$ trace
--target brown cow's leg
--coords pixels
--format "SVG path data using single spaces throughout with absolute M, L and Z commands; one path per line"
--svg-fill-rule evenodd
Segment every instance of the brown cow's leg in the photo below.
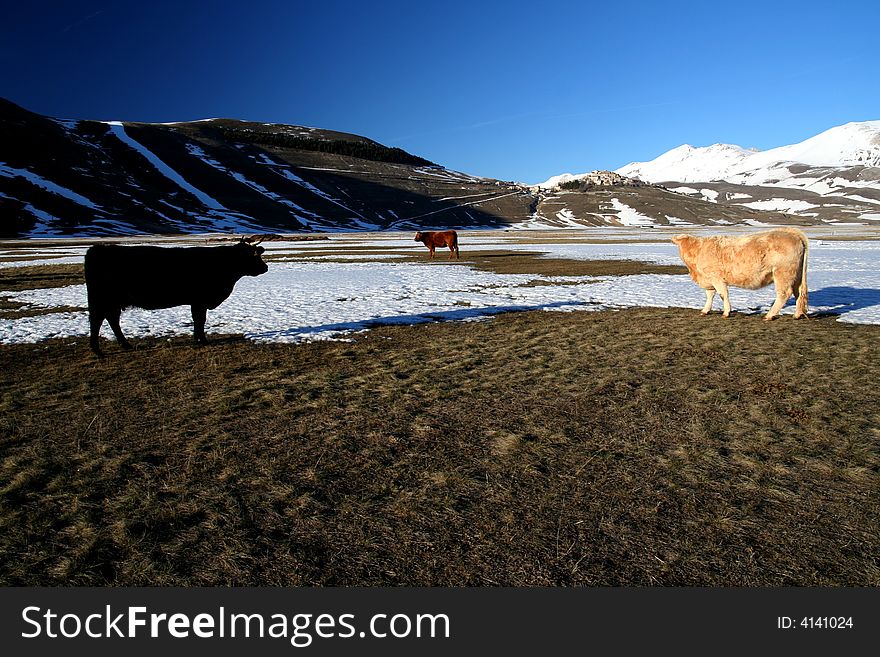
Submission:
M 119 322 L 121 313 L 121 309 L 117 308 L 114 308 L 107 313 L 107 320 L 118 342 L 123 349 L 131 349 L 132 345 L 128 341 L 123 334 Z
M 434 257 L 435 252 L 435 248 L 434 247 L 430 247 L 430 258 L 433 259 Z
M 206 337 L 204 329 L 206 321 L 206 317 L 207 309 L 202 307 L 192 306 L 191 309 L 194 326 L 194 336 L 196 341 L 201 344 L 206 344 L 208 341 Z

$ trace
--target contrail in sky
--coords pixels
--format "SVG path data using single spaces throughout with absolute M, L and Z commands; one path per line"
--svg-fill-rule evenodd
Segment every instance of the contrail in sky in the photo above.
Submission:
M 95 12 L 68 25 L 62 29 L 62 32 L 68 32 L 73 29 L 77 27 L 103 13 L 105 11 L 102 9 Z

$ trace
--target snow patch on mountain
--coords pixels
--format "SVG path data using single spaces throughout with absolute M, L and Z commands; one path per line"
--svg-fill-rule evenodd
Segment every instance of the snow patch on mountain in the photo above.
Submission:
M 62 196 L 79 204 L 94 210 L 99 210 L 100 207 L 87 198 L 81 195 L 44 178 L 35 173 L 28 170 L 12 167 L 0 162 L 0 177 L 5 177 L 9 178 L 22 177 L 32 184 L 48 191 L 54 194 Z
M 122 122 L 118 121 L 105 122 L 119 139 L 142 155 L 146 159 L 160 172 L 180 187 L 194 196 L 204 205 L 213 210 L 226 211 L 225 207 L 208 195 L 187 182 L 180 174 L 169 166 L 144 146 L 135 140 L 126 133 Z
M 791 213 L 802 212 L 809 209 L 819 207 L 818 205 L 796 200 L 777 198 L 773 199 L 743 203 L 742 205 L 749 208 L 770 211 L 777 211 Z
M 644 215 L 627 205 L 619 201 L 619 198 L 612 198 L 610 202 L 612 207 L 617 213 L 617 217 L 620 223 L 625 226 L 651 226 L 656 224 L 651 218 Z
M 195 144 L 188 144 L 187 149 L 191 154 L 217 170 L 230 176 L 241 184 L 276 202 L 286 206 L 291 209 L 294 216 L 300 223 L 312 229 L 323 227 L 323 224 L 314 221 L 318 216 L 304 209 L 295 203 L 275 193 L 263 186 L 247 178 L 239 172 L 232 171 L 210 156 L 201 148 Z

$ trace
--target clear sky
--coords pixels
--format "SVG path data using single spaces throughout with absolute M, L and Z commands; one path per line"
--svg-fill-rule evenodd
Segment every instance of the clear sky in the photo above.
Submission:
M 560 173 L 617 168 L 631 161 L 649 160 L 683 143 L 701 146 L 723 142 L 764 149 L 800 141 L 846 121 L 880 120 L 880 1 L 644 2 L 556 2 L 427 0 L 354 2 L 257 0 L 177 2 L 139 0 L 135 2 L 6 2 L 0 22 L 0 95 L 33 111 L 57 117 L 159 122 L 218 117 L 314 126 L 359 134 L 467 173 L 534 184 Z

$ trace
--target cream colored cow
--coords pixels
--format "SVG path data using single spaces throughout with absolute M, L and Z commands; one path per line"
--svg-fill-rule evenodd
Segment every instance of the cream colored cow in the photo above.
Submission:
M 794 228 L 782 227 L 742 237 L 717 236 L 699 237 L 683 234 L 672 237 L 693 280 L 706 291 L 706 303 L 701 312 L 705 315 L 710 312 L 716 291 L 721 296 L 723 303 L 723 316 L 728 317 L 731 309 L 727 286 L 756 289 L 775 283 L 776 299 L 764 319 L 772 320 L 793 294 L 796 300 L 795 318 L 806 317 L 808 294 L 806 276 L 807 272 L 808 240 L 803 232 Z

